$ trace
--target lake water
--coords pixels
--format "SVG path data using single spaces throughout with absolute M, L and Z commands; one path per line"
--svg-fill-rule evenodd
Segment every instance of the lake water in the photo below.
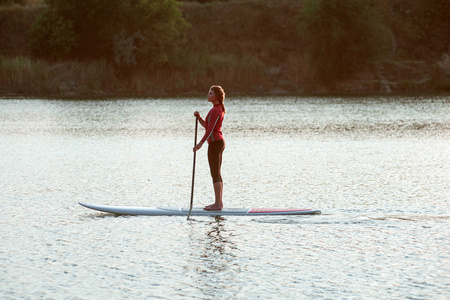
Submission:
M 143 206 L 189 206 L 190 198 L 195 120 L 192 113 L 198 109 L 204 117 L 210 108 L 205 98 L 126 99 L 112 101 L 16 99 L 0 99 L 0 232 L 0 299 L 396 299 L 450 299 L 450 102 L 446 96 L 419 97 L 234 97 L 226 100 L 227 111 L 223 129 L 226 141 L 222 171 L 224 182 L 224 206 L 229 207 L 302 207 L 322 210 L 322 215 L 277 217 L 195 217 L 188 222 L 185 217 L 132 217 L 98 213 L 79 206 L 78 201 L 97 204 Z M 197 154 L 194 206 L 203 206 L 213 202 L 213 191 L 204 146 Z

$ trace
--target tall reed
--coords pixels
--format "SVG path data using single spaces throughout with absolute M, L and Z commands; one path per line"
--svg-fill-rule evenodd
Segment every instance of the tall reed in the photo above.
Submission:
M 202 92 L 213 84 L 220 84 L 234 92 L 264 92 L 274 79 L 267 66 L 259 59 L 250 55 L 237 56 L 232 54 L 223 54 L 193 53 L 187 55 L 186 59 L 180 66 L 164 67 L 149 69 L 136 68 L 124 74 L 120 73 L 113 63 L 106 60 L 98 60 L 87 62 L 66 61 L 60 62 L 50 62 L 42 60 L 35 60 L 25 57 L 19 57 L 11 58 L 0 56 L 0 94 L 5 95 L 53 96 L 78 96 L 119 95 L 142 96 L 160 94 L 195 93 Z
M 0 85 L 1 91 L 7 94 L 41 94 L 52 93 L 51 89 L 48 84 L 49 74 L 48 70 L 49 70 L 47 62 L 41 61 L 34 61 L 27 57 L 22 56 L 11 58 L 0 56 Z

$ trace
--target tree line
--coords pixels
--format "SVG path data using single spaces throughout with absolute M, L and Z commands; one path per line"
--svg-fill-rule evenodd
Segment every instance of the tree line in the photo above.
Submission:
M 30 31 L 33 57 L 54 61 L 69 60 L 88 61 L 98 59 L 105 59 L 114 65 L 118 73 L 126 75 L 137 69 L 151 70 L 161 67 L 182 67 L 187 54 L 183 47 L 186 43 L 187 30 L 190 26 L 183 17 L 179 1 L 171 0 L 44 0 L 48 8 L 35 21 Z M 326 86 L 331 86 L 340 79 L 387 58 L 392 51 L 392 36 L 386 15 L 381 12 L 381 0 L 303 0 L 298 16 L 298 38 L 302 39 L 304 47 L 298 54 L 304 56 L 307 67 L 307 74 L 316 82 Z M 403 28 L 409 28 L 405 35 L 417 42 L 419 52 L 423 44 L 432 45 L 430 55 L 438 56 L 448 51 L 450 31 L 450 0 L 415 0 L 416 10 L 420 12 L 420 17 Z M 1 0 L 0 4 L 15 2 L 22 4 L 28 0 Z M 212 2 L 208 0 L 197 1 L 201 3 Z M 400 1 L 391 5 L 403 5 Z
M 81 60 L 104 58 L 115 62 L 118 67 L 127 68 L 133 65 L 138 65 L 150 68 L 169 63 L 177 53 L 185 38 L 185 31 L 189 26 L 183 17 L 177 2 L 173 0 L 100 0 L 81 1 L 77 0 L 46 0 L 48 8 L 43 14 L 39 16 L 31 28 L 32 50 L 36 56 L 51 59 L 58 59 L 75 58 Z

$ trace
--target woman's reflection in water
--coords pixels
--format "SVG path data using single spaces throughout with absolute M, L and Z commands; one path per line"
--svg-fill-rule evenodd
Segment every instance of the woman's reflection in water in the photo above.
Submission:
M 215 216 L 215 220 L 209 224 L 213 225 L 212 226 L 211 230 L 207 233 L 207 235 L 209 242 L 210 249 L 205 249 L 210 252 L 222 255 L 224 252 L 226 247 L 226 243 L 228 243 L 228 240 L 221 235 L 221 231 L 225 230 L 224 229 L 224 225 L 223 223 L 225 219 L 221 216 Z
M 197 238 L 192 238 L 192 261 L 195 271 L 192 275 L 192 279 L 196 289 L 197 289 L 207 297 L 215 297 L 219 295 L 231 297 L 240 291 L 236 290 L 235 292 L 231 286 L 240 286 L 231 284 L 236 280 L 236 276 L 240 271 L 240 267 L 236 260 L 236 252 L 238 249 L 233 241 L 233 233 L 226 225 L 226 219 L 220 216 L 215 216 L 213 220 L 207 223 L 207 229 L 206 234 L 203 230 L 203 235 L 197 235 Z

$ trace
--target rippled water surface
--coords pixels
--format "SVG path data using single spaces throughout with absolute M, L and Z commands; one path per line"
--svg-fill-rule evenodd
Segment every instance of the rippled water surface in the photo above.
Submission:
M 130 217 L 98 213 L 79 206 L 78 201 L 100 204 L 142 206 L 189 206 L 192 170 L 194 129 L 193 111 L 198 110 L 205 116 L 211 106 L 204 98 L 91 101 L 0 99 L 0 232 L 0 299 L 257 299 L 450 299 L 450 216 L 449 211 L 450 189 L 450 108 L 447 96 L 428 97 L 306 98 L 284 97 L 228 98 L 223 131 L 226 139 L 222 174 L 224 179 L 224 204 L 228 207 L 302 207 L 322 210 L 322 215 L 277 217 L 196 217 L 189 222 L 183 217 Z M 212 203 L 212 187 L 204 146 L 197 155 L 194 205 L 201 206 Z

